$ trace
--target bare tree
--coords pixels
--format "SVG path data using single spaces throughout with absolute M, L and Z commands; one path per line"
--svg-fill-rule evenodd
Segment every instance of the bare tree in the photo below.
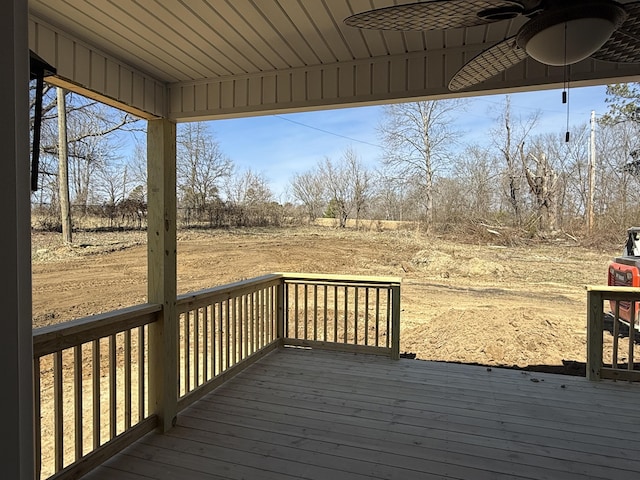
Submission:
M 640 152 L 640 123 L 632 122 L 622 122 L 614 124 L 602 123 L 596 139 L 598 153 L 597 157 L 596 174 L 595 208 L 596 214 L 602 215 L 606 213 L 608 225 L 615 221 L 620 228 L 628 228 L 629 224 L 635 223 L 640 202 L 640 173 L 635 167 L 638 158 L 636 152 Z
M 329 196 L 329 201 L 328 214 L 337 219 L 341 228 L 346 227 L 346 223 L 353 207 L 353 198 L 352 185 L 350 184 L 348 171 L 346 167 L 338 162 L 334 163 L 330 158 L 326 157 L 321 164 L 321 169 Z
M 464 196 L 462 204 L 465 211 L 461 216 L 462 218 L 477 219 L 487 218 L 496 206 L 496 199 L 500 193 L 496 185 L 498 174 L 495 160 L 488 148 L 483 148 L 479 146 L 469 146 L 462 153 L 454 165 L 453 176 L 457 182 L 464 186 L 463 190 Z
M 304 206 L 309 221 L 312 222 L 317 218 L 322 217 L 323 212 L 327 204 L 325 183 L 322 177 L 322 173 L 317 166 L 315 169 L 302 173 L 296 173 L 291 180 L 292 196 Z
M 422 200 L 421 202 L 425 220 L 429 226 L 433 221 L 434 182 L 439 171 L 445 167 L 453 147 L 457 142 L 459 134 L 452 126 L 455 115 L 463 110 L 466 103 L 462 100 L 438 100 L 436 101 L 424 101 L 389 105 L 384 107 L 384 119 L 378 128 L 385 146 L 384 167 L 397 178 L 403 179 L 407 182 L 413 181 L 419 184 Z
M 319 170 L 324 181 L 329 197 L 329 213 L 337 219 L 341 228 L 346 227 L 347 220 L 354 212 L 356 216 L 356 228 L 359 224 L 360 216 L 363 212 L 371 192 L 371 173 L 365 169 L 354 148 L 347 148 L 339 161 L 335 162 L 326 157 L 319 166 Z
M 59 193 L 60 211 L 63 242 L 68 244 L 72 243 L 72 222 L 70 206 L 68 172 L 68 157 L 67 120 L 65 92 L 62 88 L 57 88 L 58 122 L 59 150 L 58 156 L 59 158 Z
M 222 151 L 220 145 L 209 131 L 204 122 L 182 124 L 177 139 L 177 169 L 178 187 L 181 194 L 181 199 L 184 206 L 189 209 L 194 209 L 196 213 L 202 213 L 209 203 L 219 199 L 220 190 L 223 186 L 223 181 L 231 175 L 233 170 L 233 163 Z
M 346 165 L 347 174 L 352 184 L 353 206 L 355 213 L 356 228 L 359 228 L 359 224 L 368 202 L 371 194 L 372 185 L 372 174 L 364 167 L 355 150 L 348 148 L 343 155 L 343 160 Z
M 255 206 L 268 204 L 273 201 L 273 194 L 264 175 L 256 172 L 250 169 L 248 169 L 240 173 L 230 176 L 225 186 L 225 191 L 227 199 L 237 205 L 244 206 Z
M 544 235 L 553 234 L 557 229 L 558 186 L 559 186 L 557 173 L 549 160 L 547 153 L 542 145 L 538 145 L 535 149 L 530 150 L 527 154 L 522 153 L 521 156 L 526 179 L 531 193 L 535 201 L 536 211 L 538 220 L 539 232 Z
M 574 126 L 570 130 L 570 142 L 566 142 L 565 133 L 550 133 L 538 137 L 532 142 L 534 146 L 539 146 L 547 155 L 552 162 L 553 168 L 558 176 L 557 187 L 557 227 L 563 229 L 568 226 L 573 218 L 583 218 L 587 214 L 588 182 L 588 158 L 589 130 L 586 124 Z
M 506 94 L 503 112 L 498 120 L 499 126 L 493 132 L 492 136 L 495 140 L 495 144 L 503 159 L 505 167 L 503 176 L 504 180 L 505 196 L 515 218 L 515 222 L 518 226 L 522 224 L 522 216 L 523 200 L 521 191 L 523 174 L 521 157 L 523 145 L 539 118 L 539 112 L 532 114 L 525 121 L 519 120 L 514 122 L 511 112 L 511 97 Z
M 66 137 L 68 168 L 69 196 L 72 203 L 86 208 L 88 200 L 96 197 L 92 183 L 95 178 L 95 172 L 114 158 L 114 153 L 119 147 L 118 133 L 139 130 L 137 123 L 138 119 L 128 114 L 67 91 L 62 97 L 55 95 L 56 89 L 46 84 L 43 106 L 43 121 L 40 147 L 41 151 L 41 160 L 39 168 L 40 201 L 60 201 L 60 181 L 58 160 L 59 150 L 65 147 L 60 139 Z M 58 130 L 58 99 L 63 104 L 66 115 L 66 136 Z

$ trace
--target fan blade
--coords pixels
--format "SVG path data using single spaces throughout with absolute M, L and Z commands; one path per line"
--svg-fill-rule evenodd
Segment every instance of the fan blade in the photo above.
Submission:
M 496 44 L 479 54 L 464 65 L 453 77 L 449 83 L 448 88 L 452 91 L 457 91 L 482 82 L 502 72 L 526 59 L 528 56 L 525 51 L 516 44 L 516 37 L 512 36 Z
M 612 62 L 629 63 L 640 63 L 640 2 L 622 5 L 628 15 L 627 19 L 623 22 L 619 29 L 615 31 L 603 46 L 590 57 L 595 59 Z
M 513 0 L 431 0 L 424 2 L 398 5 L 361 12 L 348 17 L 343 21 L 346 25 L 363 29 L 392 30 L 407 31 L 416 30 L 418 31 L 467 27 L 486 24 L 503 19 L 512 18 L 522 13 L 524 8 L 522 2 Z M 484 17 L 482 13 L 488 13 Z

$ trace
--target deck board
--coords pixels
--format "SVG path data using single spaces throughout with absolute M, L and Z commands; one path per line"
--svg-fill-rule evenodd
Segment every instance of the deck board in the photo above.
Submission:
M 623 382 L 589 382 L 583 378 L 486 367 L 403 359 L 396 361 L 376 356 L 301 349 L 282 349 L 269 355 L 179 414 L 177 426 L 165 435 L 151 433 L 85 477 L 89 480 L 108 478 L 237 479 L 425 479 L 449 478 L 460 479 L 640 479 L 640 457 L 634 447 L 640 439 L 640 385 Z

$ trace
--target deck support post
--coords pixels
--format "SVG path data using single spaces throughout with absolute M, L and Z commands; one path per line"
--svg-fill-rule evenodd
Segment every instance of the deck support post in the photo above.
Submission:
M 587 291 L 587 356 L 586 375 L 589 381 L 597 381 L 601 379 L 601 371 L 603 367 L 603 293 L 596 290 L 592 290 L 588 288 Z
M 148 193 L 148 301 L 152 303 L 161 303 L 163 307 L 159 320 L 149 325 L 149 410 L 159 416 L 159 427 L 161 431 L 168 431 L 175 423 L 177 412 L 178 388 L 178 351 L 177 347 L 178 327 L 176 308 L 177 287 L 176 222 L 177 213 L 176 202 L 176 124 L 166 119 L 149 120 L 147 135 Z
M 4 279 L 0 295 L 3 307 L 0 323 L 0 356 L 2 391 L 0 398 L 0 407 L 2 418 L 3 447 L 0 451 L 0 464 L 2 468 L 2 478 L 13 479 L 34 479 L 33 393 L 31 287 L 29 144 L 29 95 L 28 2 L 23 0 L 8 0 L 3 3 L 0 18 L 0 85 L 0 143 L 3 149 L 0 180 L 0 201 L 2 205 L 3 233 L 0 237 L 0 268 Z

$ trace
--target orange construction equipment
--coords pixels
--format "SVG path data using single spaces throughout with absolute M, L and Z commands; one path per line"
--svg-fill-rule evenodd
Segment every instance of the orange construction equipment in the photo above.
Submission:
M 633 227 L 628 229 L 628 236 L 624 251 L 622 256 L 616 258 L 609 263 L 608 272 L 608 286 L 640 287 L 640 227 Z M 610 301 L 610 306 L 613 317 L 617 316 L 622 323 L 628 326 L 633 323 L 635 329 L 640 331 L 640 322 L 638 321 L 640 312 L 640 302 L 620 301 L 621 302 Z

